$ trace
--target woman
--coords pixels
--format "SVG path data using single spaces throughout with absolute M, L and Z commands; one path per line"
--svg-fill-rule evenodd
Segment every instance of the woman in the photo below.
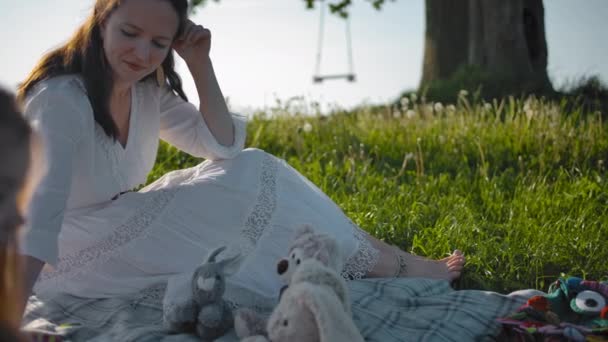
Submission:
M 40 177 L 41 166 L 39 157 L 31 158 L 38 154 L 39 144 L 27 123 L 17 109 L 13 96 L 0 88 L 0 158 L 3 162 L 0 167 L 0 304 L 0 341 L 15 341 L 21 320 L 20 311 L 20 306 L 23 300 L 21 282 L 23 276 L 19 259 L 17 253 L 17 237 L 18 231 L 24 221 L 25 209 L 31 197 L 34 188 Z
M 420 276 L 450 279 L 458 278 L 465 259 L 460 252 L 438 261 L 416 257 L 374 239 L 355 226 L 327 196 L 283 161 L 254 148 L 242 151 L 245 139 L 245 122 L 229 113 L 216 79 L 209 55 L 211 36 L 208 30 L 187 20 L 187 0 L 97 0 L 92 14 L 67 43 L 45 56 L 19 89 L 19 98 L 24 102 L 26 115 L 43 135 L 50 168 L 33 200 L 29 229 L 23 241 L 24 254 L 28 255 L 29 287 L 40 273 L 35 289 L 39 296 L 63 292 L 85 297 L 107 297 L 138 291 L 179 272 L 191 271 L 211 248 L 227 244 L 229 253 L 239 253 L 245 257 L 239 271 L 229 281 L 273 297 L 281 287 L 272 265 L 285 253 L 295 228 L 306 222 L 339 239 L 344 265 L 343 275 L 349 278 L 372 276 Z M 193 168 L 171 172 L 138 192 L 129 191 L 144 182 L 154 163 L 159 137 L 186 152 L 208 160 Z M 198 110 L 187 101 L 173 66 L 172 48 L 184 59 L 195 82 L 201 104 Z M 39 273 L 45 262 L 53 267 Z

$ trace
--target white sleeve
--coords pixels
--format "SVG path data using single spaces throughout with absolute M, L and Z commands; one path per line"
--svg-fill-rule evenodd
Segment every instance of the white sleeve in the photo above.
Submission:
M 246 121 L 244 117 L 237 115 L 231 113 L 234 130 L 234 143 L 230 146 L 221 145 L 215 138 L 209 129 L 200 112 L 193 104 L 185 101 L 171 91 L 169 87 L 164 87 L 160 92 L 160 138 L 168 142 L 183 151 L 196 157 L 200 157 L 212 160 L 225 159 L 230 159 L 234 157 L 243 149 L 246 135 Z
M 75 95 L 63 86 L 52 89 L 47 87 L 33 95 L 26 105 L 24 114 L 30 121 L 34 129 L 41 135 L 47 170 L 33 196 L 28 212 L 27 222 L 22 233 L 20 244 L 22 253 L 36 258 L 50 264 L 56 264 L 58 256 L 58 239 L 71 186 L 74 155 L 83 131 L 83 108 L 76 103 Z

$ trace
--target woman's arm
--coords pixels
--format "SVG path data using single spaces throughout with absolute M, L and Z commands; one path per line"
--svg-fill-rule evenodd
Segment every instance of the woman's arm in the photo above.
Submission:
M 232 146 L 234 143 L 235 135 L 232 117 L 229 113 L 224 97 L 221 91 L 215 75 L 211 60 L 207 57 L 205 60 L 189 63 L 188 66 L 194 80 L 197 90 L 200 102 L 199 109 L 206 124 L 218 143 L 225 146 Z
M 204 120 L 212 134 L 221 145 L 228 146 L 234 145 L 235 135 L 233 121 L 229 112 L 223 95 L 218 84 L 209 55 L 211 44 L 211 32 L 207 29 L 195 24 L 189 20 L 186 26 L 183 36 L 178 39 L 173 46 L 177 53 L 183 58 L 187 65 L 196 85 L 200 103 L 199 109 Z
M 199 109 L 174 94 L 172 90 L 165 86 L 161 88 L 159 101 L 160 109 L 160 137 L 181 150 L 194 156 L 213 160 L 234 158 L 243 149 L 246 136 L 246 122 L 245 118 L 229 113 L 226 103 L 217 81 L 209 55 L 210 43 L 210 32 L 190 22 L 186 33 L 172 45 L 176 52 L 184 59 L 195 82 L 200 100 L 200 105 Z

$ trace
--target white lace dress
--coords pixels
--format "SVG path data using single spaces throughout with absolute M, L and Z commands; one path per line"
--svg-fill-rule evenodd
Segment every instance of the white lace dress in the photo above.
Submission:
M 285 255 L 297 225 L 308 223 L 336 237 L 343 255 L 344 277 L 361 278 L 377 261 L 378 253 L 365 238 L 365 233 L 355 226 L 331 200 L 314 185 L 283 161 L 258 149 L 243 149 L 246 121 L 234 116 L 235 142 L 233 147 L 224 147 L 216 142 L 196 108 L 149 81 L 133 86 L 129 138 L 125 147 L 107 137 L 93 118 L 93 113 L 78 76 L 62 76 L 43 82 L 28 98 L 25 113 L 44 138 L 49 170 L 33 199 L 30 210 L 28 228 L 22 240 L 23 252 L 54 265 L 44 269 L 34 289 L 38 297 L 66 293 L 84 297 L 102 298 L 135 292 L 165 280 L 172 275 L 193 270 L 211 249 L 224 245 L 230 247 L 225 254 L 239 253 L 245 257 L 239 271 L 229 279 L 230 284 L 248 289 L 264 296 L 275 297 L 282 283 L 276 274 L 276 261 Z M 189 153 L 207 159 L 195 167 L 171 172 L 138 192 L 125 192 L 144 182 L 155 161 L 159 137 Z

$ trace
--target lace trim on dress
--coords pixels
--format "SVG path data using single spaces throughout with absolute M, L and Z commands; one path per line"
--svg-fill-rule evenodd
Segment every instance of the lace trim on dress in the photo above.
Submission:
M 136 293 L 135 297 L 129 302 L 132 307 L 136 307 L 142 305 L 163 309 L 163 299 L 165 295 L 167 287 L 167 282 L 161 282 L 148 287 Z
M 116 228 L 112 234 L 92 246 L 71 254 L 61 256 L 55 269 L 49 272 L 41 273 L 39 281 L 41 282 L 50 280 L 56 278 L 64 278 L 73 277 L 77 275 L 93 264 L 97 264 L 105 262 L 118 253 L 121 249 L 125 247 L 134 239 L 142 237 L 150 225 L 163 211 L 163 210 L 175 195 L 176 189 L 170 190 L 159 190 L 153 195 L 149 193 L 150 198 L 147 199 L 145 204 L 131 216 L 131 218 L 122 225 Z
M 353 228 L 353 232 L 356 239 L 358 240 L 359 244 L 358 248 L 354 255 L 351 256 L 346 263 L 341 273 L 342 277 L 347 280 L 360 279 L 372 270 L 377 263 L 379 258 L 379 250 L 372 246 L 370 241 L 367 238 L 367 233 L 350 221 Z
M 278 166 L 273 157 L 269 155 L 265 155 L 262 164 L 262 169 L 260 177 L 260 191 L 255 206 L 245 222 L 245 226 L 242 231 L 242 235 L 249 239 L 252 245 L 255 245 L 265 229 L 269 226 L 271 219 L 276 207 L 277 176 Z
M 262 169 L 260 177 L 260 190 L 255 206 L 246 221 L 242 234 L 248 241 L 240 246 L 241 252 L 246 255 L 249 251 L 257 242 L 260 237 L 270 224 L 271 219 L 276 207 L 277 176 L 278 168 L 277 160 L 273 156 L 266 154 L 262 163 Z M 358 250 L 347 261 L 341 273 L 344 278 L 348 280 L 353 279 L 361 279 L 374 268 L 379 258 L 379 251 L 371 245 L 371 243 L 367 238 L 367 233 L 362 230 L 351 221 L 349 222 L 353 229 L 354 236 L 358 242 Z

